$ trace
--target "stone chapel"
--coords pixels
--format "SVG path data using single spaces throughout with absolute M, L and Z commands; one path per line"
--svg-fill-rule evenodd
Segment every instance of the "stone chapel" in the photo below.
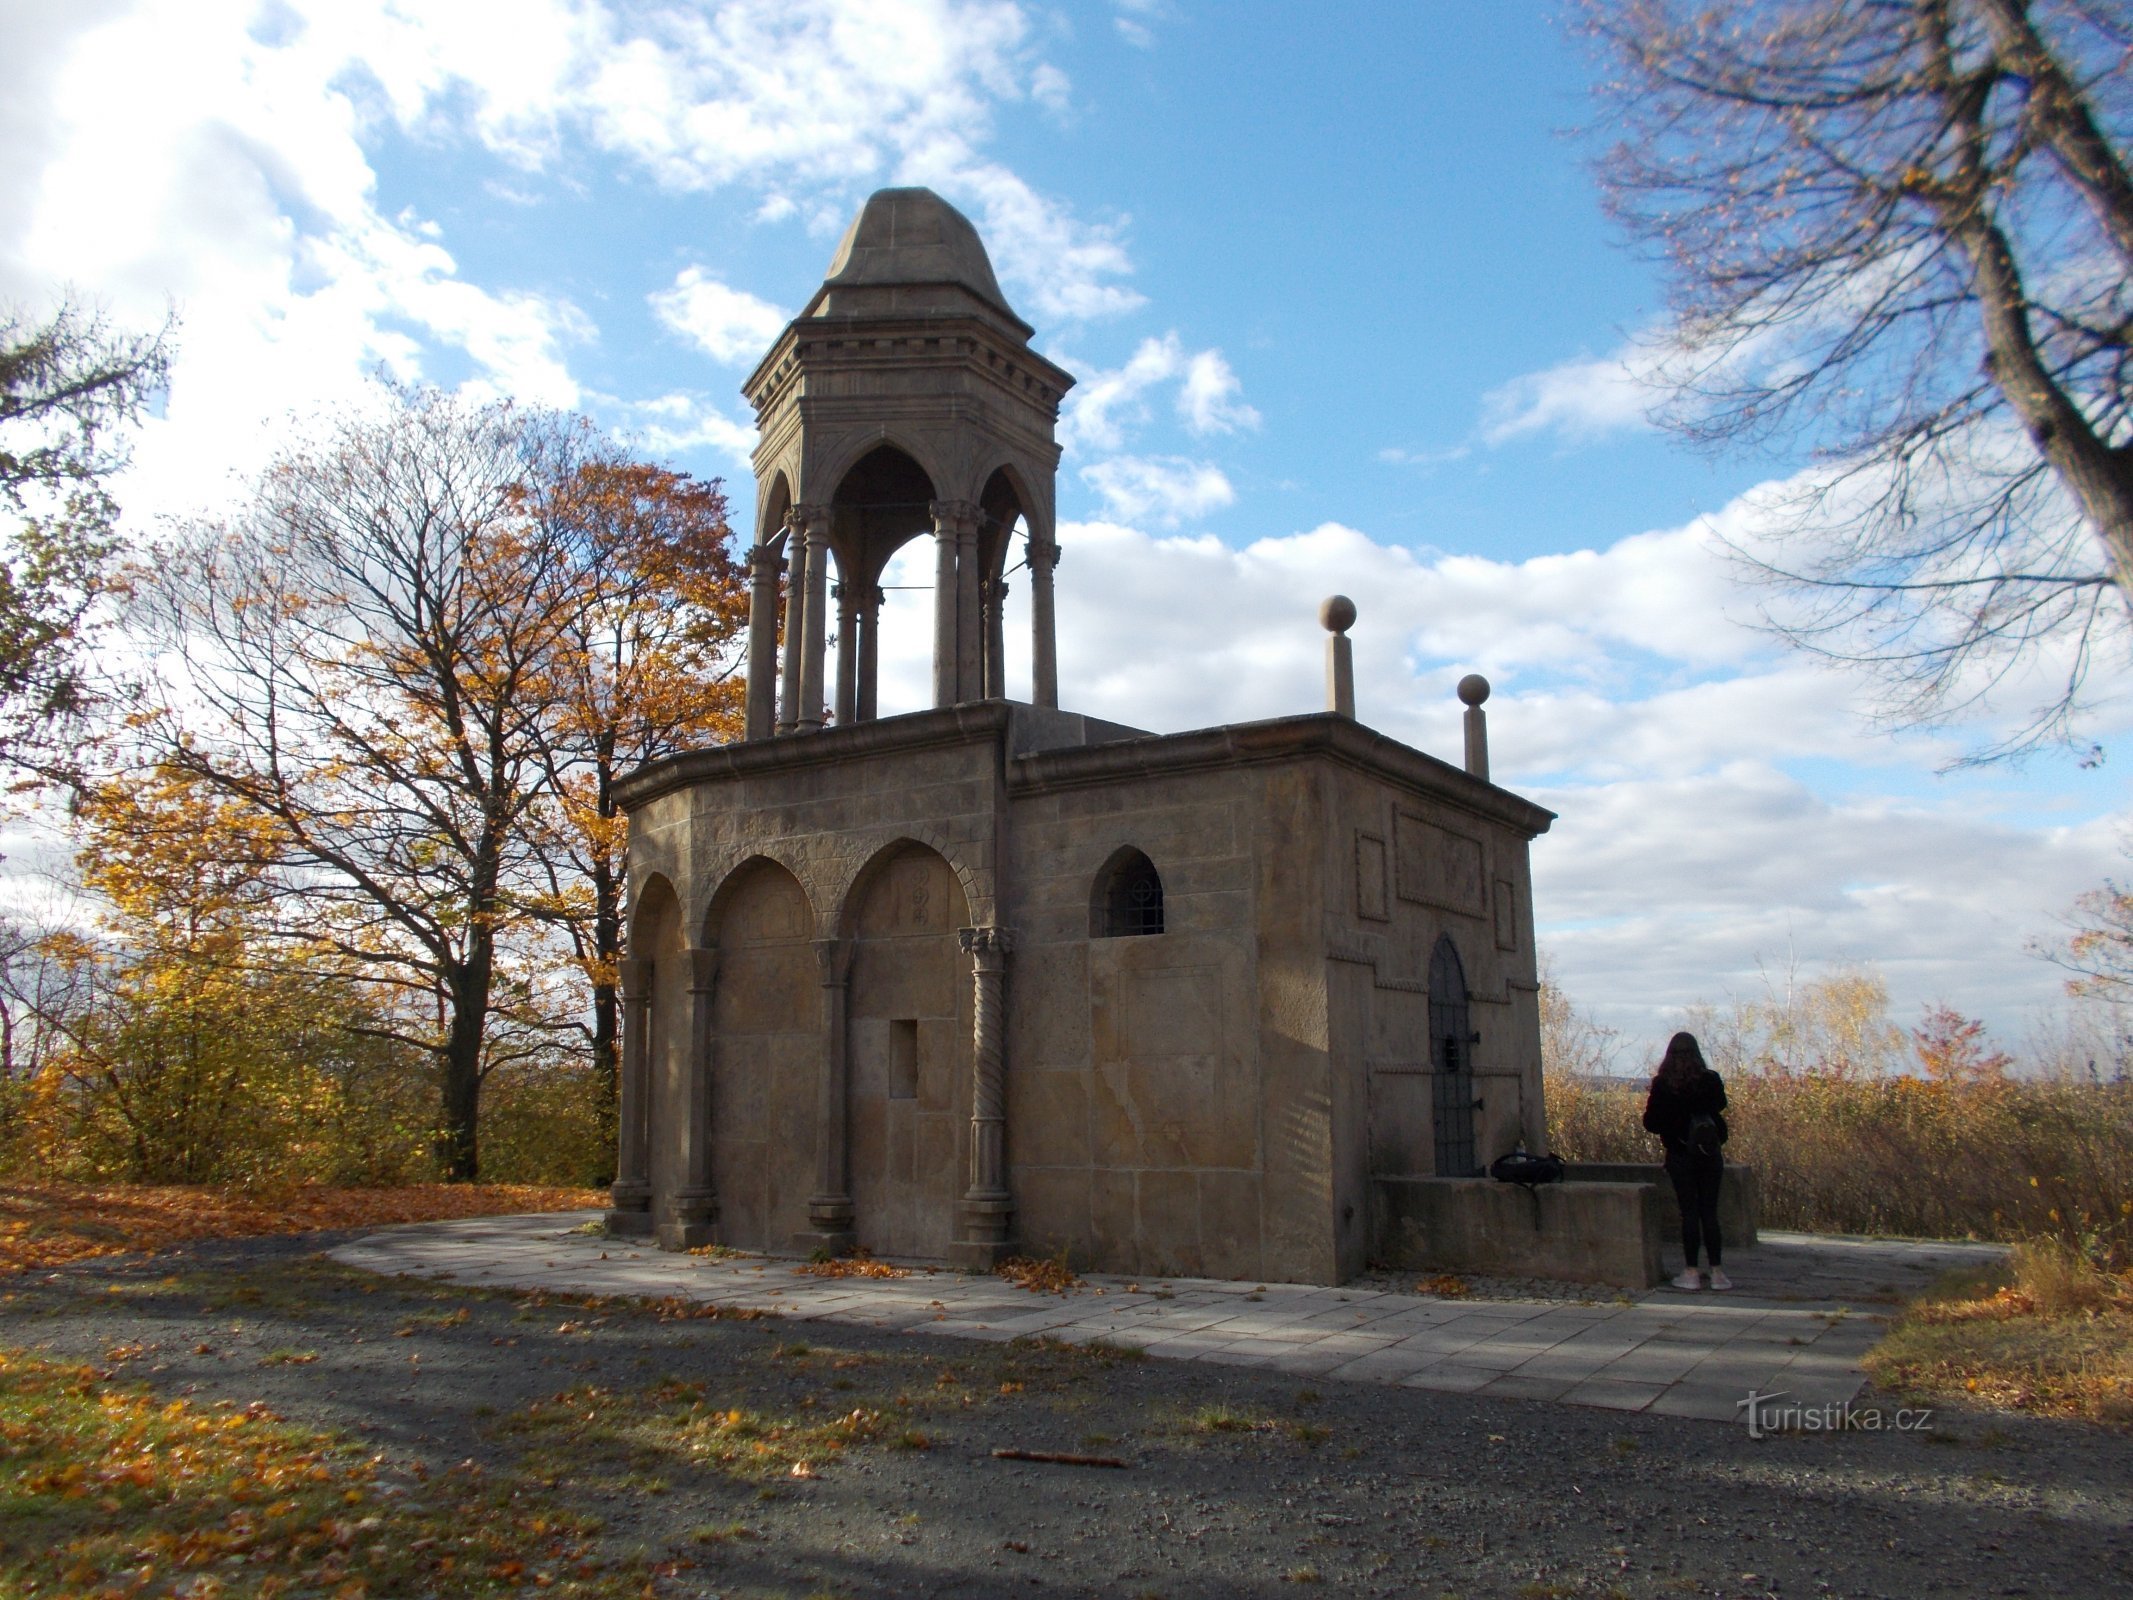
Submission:
M 876 192 L 844 235 L 825 279 L 744 384 L 760 428 L 744 740 L 646 765 L 622 786 L 631 828 L 620 1153 L 608 1225 L 678 1249 L 712 1242 L 781 1254 L 848 1249 L 976 1267 L 1063 1248 L 1086 1270 L 1333 1283 L 1355 1274 L 1386 1244 L 1382 1181 L 1463 1177 L 1543 1130 L 1529 844 L 1552 814 L 1488 781 L 1479 678 L 1466 679 L 1467 750 L 1455 766 L 1358 723 L 1345 662 L 1353 606 L 1328 601 L 1334 709 L 1159 736 L 1062 710 L 1054 635 L 1056 420 L 1072 377 L 1034 351 L 970 221 L 928 189 Z M 933 707 L 904 715 L 876 715 L 883 566 L 911 539 L 932 540 Z M 1030 585 L 1033 700 L 1005 698 L 1003 606 L 1008 572 Z

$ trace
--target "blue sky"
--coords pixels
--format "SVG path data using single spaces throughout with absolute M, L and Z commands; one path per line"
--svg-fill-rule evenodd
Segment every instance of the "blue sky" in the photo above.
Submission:
M 1456 677 L 1486 670 L 1498 776 L 1563 814 L 1534 852 L 1538 919 L 1565 987 L 1641 1045 L 1689 1002 L 1759 994 L 1768 976 L 1868 960 L 1887 976 L 1898 1022 L 1938 999 L 1986 1016 L 2014 1044 L 2055 1006 L 2059 975 L 2028 952 L 2076 894 L 2119 866 L 2121 767 L 2080 770 L 2062 758 L 1942 777 L 1936 769 L 1994 725 L 1893 738 L 1863 721 L 1860 684 L 1779 650 L 1749 628 L 1757 604 L 1713 555 L 1713 529 L 1753 536 L 1760 486 L 1803 468 L 1805 455 L 1708 458 L 1651 430 L 1626 351 L 1662 310 L 1655 272 L 1610 234 L 1585 167 L 1588 64 L 1542 4 L 1299 6 L 1186 0 L 698 0 L 655 7 L 616 0 L 6 0 L 10 55 L 0 66 L 0 292 L 34 307 L 69 283 L 137 323 L 177 306 L 183 342 L 167 410 L 145 435 L 124 492 L 137 529 L 226 498 L 288 417 L 342 401 L 375 369 L 585 410 L 683 467 L 728 481 L 738 527 L 749 527 L 749 417 L 737 386 L 781 322 L 811 293 L 856 205 L 878 185 L 928 182 L 973 216 L 1039 346 L 1082 378 L 1062 420 L 1062 696 L 1070 705 L 1159 730 L 1314 708 L 1320 693 L 1316 600 L 1337 589 L 1357 598 L 1362 718 L 1428 750 L 1457 750 Z M 923 702 L 925 627 L 918 599 L 891 606 L 884 706 Z M 2126 715 L 2106 706 L 2096 730 L 2111 744 Z

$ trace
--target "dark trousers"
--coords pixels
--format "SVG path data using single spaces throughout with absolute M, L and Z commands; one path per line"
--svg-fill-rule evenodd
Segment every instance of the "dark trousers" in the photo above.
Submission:
M 1717 1206 L 1723 1175 L 1723 1157 L 1717 1152 L 1701 1153 L 1685 1149 L 1670 1149 L 1665 1156 L 1665 1167 L 1675 1190 L 1680 1213 L 1686 1268 L 1696 1268 L 1700 1241 L 1711 1267 L 1720 1266 L 1723 1257 Z

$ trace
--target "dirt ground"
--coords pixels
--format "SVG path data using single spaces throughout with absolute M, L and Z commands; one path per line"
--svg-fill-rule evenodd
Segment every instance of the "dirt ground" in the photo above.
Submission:
M 746 1596 L 1292 1596 L 1314 1592 L 1399 1596 L 2084 1594 L 2112 1585 L 2133 1556 L 2133 1436 L 2074 1424 L 1941 1411 L 1926 1430 L 1790 1435 L 1757 1441 L 1727 1425 L 1335 1383 L 1028 1343 L 991 1345 L 766 1319 L 679 1319 L 642 1304 L 592 1305 L 367 1276 L 319 1256 L 340 1234 L 204 1243 L 159 1256 L 79 1263 L 0 1284 L 0 1343 L 84 1361 L 173 1397 L 253 1403 L 369 1443 L 411 1487 L 463 1463 L 599 1519 L 604 1554 L 644 1562 L 654 1594 Z M 1120 1467 L 1043 1464 L 996 1457 L 1005 1448 L 1123 1461 Z M 844 1448 L 810 1445 L 846 1423 Z M 705 1443 L 762 1437 L 754 1451 Z

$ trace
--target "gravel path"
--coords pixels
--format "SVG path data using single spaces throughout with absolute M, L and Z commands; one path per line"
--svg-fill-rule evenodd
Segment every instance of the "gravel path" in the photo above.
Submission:
M 601 1515 L 608 1549 L 661 1562 L 660 1595 L 1268 1596 L 1331 1592 L 1362 1595 L 2081 1594 L 2109 1587 L 2133 1555 L 2133 1439 L 2080 1426 L 1940 1412 L 1929 1430 L 1749 1437 L 1742 1427 L 1328 1380 L 1039 1344 L 958 1341 L 817 1320 L 670 1320 L 619 1302 L 584 1308 L 535 1296 L 365 1275 L 315 1253 L 344 1240 L 313 1237 L 213 1245 L 148 1260 L 92 1264 L 0 1284 L 0 1341 L 93 1361 L 166 1392 L 268 1404 L 292 1418 L 355 1432 L 396 1463 L 439 1470 L 469 1459 Z M 700 1385 L 710 1404 L 800 1416 L 871 1406 L 907 1422 L 926 1448 L 854 1448 L 808 1479 L 751 1480 L 590 1433 L 560 1453 L 524 1424 L 531 1404 L 596 1386 L 585 1416 L 623 1412 L 662 1385 Z M 1116 1456 L 1125 1470 L 1040 1465 L 994 1458 L 999 1447 Z

